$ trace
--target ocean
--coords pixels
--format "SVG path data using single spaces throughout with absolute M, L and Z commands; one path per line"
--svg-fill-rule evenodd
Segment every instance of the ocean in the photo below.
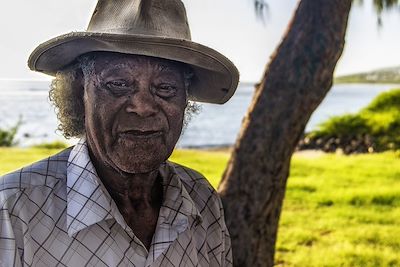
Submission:
M 20 119 L 22 123 L 17 134 L 18 145 L 25 146 L 58 140 L 65 141 L 72 144 L 77 140 L 65 140 L 57 129 L 57 121 L 54 109 L 48 99 L 49 81 L 16 81 L 0 80 L 0 128 L 13 127 Z M 234 143 L 240 128 L 242 119 L 251 101 L 254 88 L 253 84 L 243 83 L 229 102 L 223 105 L 201 104 L 201 112 L 193 118 L 178 142 L 177 146 L 182 148 L 191 147 L 209 147 L 228 146 Z M 333 86 L 327 96 L 312 116 L 306 127 L 306 131 L 312 130 L 325 120 L 332 116 L 337 115 L 356 112 L 368 104 L 380 92 L 396 87 L 396 85 L 384 84 L 340 84 Z

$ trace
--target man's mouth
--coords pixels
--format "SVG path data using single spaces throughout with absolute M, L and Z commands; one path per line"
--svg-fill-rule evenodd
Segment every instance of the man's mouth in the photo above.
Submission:
M 155 138 L 161 136 L 162 136 L 163 132 L 162 131 L 148 130 L 128 130 L 130 131 L 125 131 L 120 134 L 121 136 L 135 138 Z

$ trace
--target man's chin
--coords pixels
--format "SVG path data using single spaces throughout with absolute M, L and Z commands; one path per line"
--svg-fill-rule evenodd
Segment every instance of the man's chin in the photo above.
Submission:
M 168 159 L 173 150 L 172 145 L 167 145 L 163 137 L 157 137 L 155 138 L 142 139 L 130 138 L 119 138 L 117 142 L 113 145 L 111 150 L 109 150 L 108 157 L 118 171 L 126 173 L 147 173 L 158 169 L 160 165 Z
M 154 146 L 153 149 L 149 149 L 146 151 L 137 148 L 129 153 L 116 153 L 113 157 L 111 154 L 111 159 L 116 169 L 120 172 L 132 174 L 144 173 L 148 173 L 153 171 L 159 168 L 162 163 L 169 157 L 169 153 L 167 153 L 166 149 L 154 149 Z
M 147 161 L 142 160 L 138 161 L 132 162 L 122 161 L 114 162 L 115 166 L 119 172 L 130 174 L 134 174 L 149 173 L 153 171 L 158 169 L 159 167 L 163 162 L 163 161 L 156 160 L 158 161 Z

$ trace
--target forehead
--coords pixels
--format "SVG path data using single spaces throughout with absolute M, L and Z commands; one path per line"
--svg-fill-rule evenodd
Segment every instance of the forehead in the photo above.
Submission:
M 93 60 L 94 60 L 96 73 L 102 72 L 106 70 L 117 69 L 132 69 L 150 67 L 153 69 L 161 71 L 166 71 L 179 72 L 184 70 L 184 64 L 179 62 L 174 61 L 155 57 L 117 53 L 107 52 L 97 52 L 90 55 Z

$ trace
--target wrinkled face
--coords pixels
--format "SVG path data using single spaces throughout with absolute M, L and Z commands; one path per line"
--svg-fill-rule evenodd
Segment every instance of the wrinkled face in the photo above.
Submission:
M 85 124 L 87 139 L 90 151 L 97 161 L 119 172 L 134 173 L 145 173 L 158 168 L 170 155 L 181 133 L 185 108 L 187 103 L 182 66 L 174 62 L 158 58 L 121 54 L 103 53 L 95 58 L 94 71 L 85 77 Z

